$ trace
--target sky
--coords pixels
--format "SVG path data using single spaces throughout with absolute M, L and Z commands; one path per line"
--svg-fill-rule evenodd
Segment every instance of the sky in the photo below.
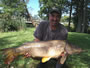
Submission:
M 32 16 L 37 15 L 38 15 L 38 11 L 40 10 L 39 4 L 39 0 L 29 0 L 28 4 L 27 2 L 27 7 Z M 64 17 L 64 14 L 63 15 Z
M 29 3 L 28 1 L 27 7 L 29 11 L 32 15 L 32 16 L 37 15 L 39 10 L 40 10 L 39 5 L 39 0 L 29 0 Z

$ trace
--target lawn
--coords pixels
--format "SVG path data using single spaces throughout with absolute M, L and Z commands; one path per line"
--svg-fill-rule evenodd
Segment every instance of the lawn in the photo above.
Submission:
M 77 55 L 70 55 L 67 60 L 67 62 L 66 62 L 69 67 L 70 68 L 90 68 L 90 35 L 88 34 L 83 33 L 69 32 L 68 38 L 69 42 L 73 43 L 73 44 L 77 45 L 83 49 L 88 51 L 86 52 L 84 52 Z M 33 33 L 35 29 L 36 28 L 29 28 L 26 30 L 15 32 L 10 32 L 0 33 L 0 49 L 6 48 L 10 47 L 19 46 L 24 43 L 29 41 L 33 41 L 34 37 L 33 38 Z M 0 68 L 12 68 L 10 67 L 17 68 L 35 68 L 39 62 L 38 60 L 34 60 L 30 58 L 25 58 L 21 56 L 20 56 L 13 62 L 9 65 L 5 65 L 3 61 L 5 57 L 4 57 L 2 53 L 0 51 Z

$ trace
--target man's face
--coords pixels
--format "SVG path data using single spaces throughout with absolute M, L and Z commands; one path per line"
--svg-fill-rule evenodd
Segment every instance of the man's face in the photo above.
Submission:
M 58 13 L 54 12 L 51 14 L 49 14 L 49 21 L 51 25 L 57 25 L 59 23 L 60 19 L 60 15 Z

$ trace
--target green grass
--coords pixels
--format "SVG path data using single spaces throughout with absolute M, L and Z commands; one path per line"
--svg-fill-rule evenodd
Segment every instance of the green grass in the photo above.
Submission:
M 90 35 L 88 34 L 82 33 L 70 32 L 68 38 L 69 41 L 74 44 L 85 50 L 87 50 L 87 52 L 85 52 L 78 54 L 69 56 L 67 60 L 67 64 L 68 64 L 70 68 L 90 68 Z
M 85 50 L 89 50 L 87 52 L 83 52 L 83 53 L 76 55 L 70 55 L 67 60 L 67 64 L 69 67 L 70 68 L 90 68 L 90 35 L 88 34 L 83 33 L 69 32 L 68 38 L 69 42 L 73 43 L 73 44 L 77 45 L 83 49 Z M 29 28 L 29 29 L 22 31 L 14 32 L 10 32 L 0 33 L 0 49 L 6 48 L 10 47 L 19 46 L 24 43 L 29 41 L 33 41 L 34 37 L 33 38 L 33 33 L 35 29 L 36 28 Z M 14 62 L 13 61 L 9 67 L 9 65 L 5 65 L 4 62 L 3 63 L 5 57 L 4 57 L 2 53 L 0 53 L 0 68 L 8 68 L 12 67 L 17 68 L 36 68 L 36 67 L 39 62 L 39 61 L 31 59 L 32 58 L 24 58 L 21 56 L 19 56 Z
M 19 46 L 21 44 L 25 42 L 31 41 L 35 38 L 33 36 L 34 28 L 31 28 L 23 31 L 15 32 L 10 32 L 0 33 L 0 49 L 3 48 L 11 47 L 15 46 Z
M 22 44 L 26 42 L 33 41 L 34 37 L 33 38 L 33 33 L 35 29 L 36 28 L 31 28 L 23 31 L 15 32 L 10 32 L 0 33 L 0 49 L 12 47 L 16 46 L 20 46 Z M 33 60 L 29 58 L 24 58 L 20 56 L 20 57 L 17 58 L 10 66 L 10 67 L 13 66 L 16 68 L 30 68 L 30 66 L 34 67 L 35 65 L 34 66 L 32 65 L 37 63 L 33 63 Z M 4 64 L 3 59 L 4 59 L 2 54 L 0 52 L 0 68 L 10 68 L 8 66 Z

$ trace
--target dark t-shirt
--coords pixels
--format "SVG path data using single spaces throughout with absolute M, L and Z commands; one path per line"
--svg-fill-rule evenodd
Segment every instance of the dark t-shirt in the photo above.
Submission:
M 41 41 L 55 40 L 66 40 L 67 38 L 68 32 L 66 28 L 61 24 L 58 24 L 59 27 L 55 30 L 51 30 L 49 25 L 50 25 L 48 21 L 42 21 L 37 28 L 34 33 L 34 36 L 40 40 Z
M 50 25 L 48 21 L 42 21 L 38 26 L 34 33 L 34 36 L 40 40 L 41 41 L 55 40 L 66 40 L 67 38 L 68 32 L 66 28 L 61 24 L 58 24 L 59 27 L 55 30 L 51 30 L 50 27 Z M 56 64 L 57 60 L 52 59 L 52 60 L 47 61 L 49 62 L 44 63 L 40 63 L 37 68 L 53 68 L 51 67 L 56 68 L 61 68 L 62 65 L 57 63 Z M 53 62 L 53 66 L 52 64 Z M 49 65 L 49 66 L 48 67 L 48 65 Z

